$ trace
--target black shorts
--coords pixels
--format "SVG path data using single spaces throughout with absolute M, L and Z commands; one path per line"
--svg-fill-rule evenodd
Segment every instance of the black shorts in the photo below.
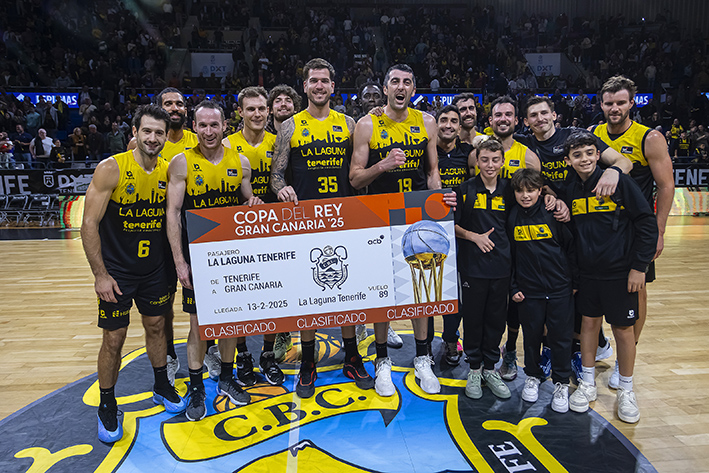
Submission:
M 118 303 L 113 303 L 98 299 L 99 318 L 98 327 L 108 330 L 114 330 L 128 326 L 130 321 L 130 311 L 134 300 L 140 314 L 147 316 L 160 316 L 164 314 L 169 306 L 170 297 L 165 272 L 161 270 L 148 276 L 131 278 L 113 276 L 123 294 L 121 295 L 115 294 Z
M 183 311 L 192 314 L 196 314 L 197 310 L 196 309 L 195 294 L 193 289 L 188 289 L 184 287 L 182 289 L 182 297 Z
M 655 265 L 655 261 L 652 261 L 648 267 L 648 269 L 646 273 L 646 283 L 649 283 L 653 282 L 656 278 Z
M 601 317 L 605 315 L 605 319 L 609 324 L 619 326 L 633 326 L 638 318 L 638 292 L 631 293 L 627 292 L 628 279 L 604 280 L 587 279 L 582 277 L 579 282 L 579 289 L 576 301 L 577 309 L 583 316 L 594 317 Z
M 175 266 L 173 260 L 165 260 L 165 268 L 166 278 L 169 294 L 174 295 L 177 291 L 177 282 L 178 280 Z

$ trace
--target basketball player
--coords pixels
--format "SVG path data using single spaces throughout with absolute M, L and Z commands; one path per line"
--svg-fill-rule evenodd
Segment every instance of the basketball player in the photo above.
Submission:
M 299 199 L 317 199 L 349 196 L 353 194 L 348 178 L 350 154 L 350 144 L 355 123 L 354 119 L 329 108 L 330 98 L 334 91 L 334 81 L 335 71 L 332 65 L 323 59 L 317 58 L 309 61 L 303 68 L 304 90 L 308 99 L 308 107 L 284 122 L 277 136 L 271 176 L 271 186 L 280 201 L 298 203 Z M 302 398 L 310 398 L 314 393 L 317 376 L 315 354 L 315 330 L 303 330 L 301 334 L 302 359 L 295 393 Z M 344 374 L 354 380 L 359 389 L 371 389 L 375 382 L 367 372 L 358 353 L 354 325 L 341 328 L 345 353 Z M 339 148 L 344 154 L 325 153 L 325 148 Z M 290 184 L 286 182 L 285 176 L 288 169 L 291 177 Z M 335 156 L 344 159 L 331 159 Z
M 287 85 L 281 84 L 276 86 L 269 91 L 267 104 L 270 112 L 268 123 L 266 127 L 266 131 L 275 135 L 280 131 L 283 122 L 295 114 L 296 110 L 300 110 L 301 104 L 301 97 L 293 88 Z
M 455 105 L 444 106 L 438 113 L 437 118 L 438 133 L 437 146 L 438 166 L 443 188 L 455 189 L 470 177 L 470 170 L 475 168 L 475 151 L 473 147 L 460 139 L 463 116 Z M 458 329 L 461 318 L 459 314 L 450 314 L 443 316 L 443 328 L 442 338 L 445 344 L 444 360 L 451 366 L 457 366 L 460 360 L 460 353 L 458 349 Z M 433 320 L 431 316 L 428 327 L 428 340 L 430 344 L 433 339 Z M 466 104 L 467 100 L 460 100 L 457 102 Z
M 121 363 L 121 351 L 127 332 L 132 304 L 134 299 L 141 315 L 146 334 L 146 350 L 154 371 L 153 402 L 163 404 L 167 412 L 176 413 L 184 411 L 185 403 L 168 380 L 164 326 L 164 316 L 169 300 L 167 274 L 164 267 L 164 218 L 167 177 L 167 163 L 157 157 L 165 142 L 169 119 L 168 114 L 158 106 L 148 105 L 139 109 L 133 120 L 133 131 L 137 145 L 136 149 L 115 155 L 102 161 L 97 167 L 86 194 L 86 203 L 81 230 L 82 241 L 87 258 L 95 278 L 95 290 L 98 296 L 99 316 L 98 325 L 103 331 L 103 339 L 98 358 L 98 373 L 100 396 L 98 415 L 98 436 L 101 441 L 111 443 L 121 439 L 123 432 L 114 391 Z
M 460 140 L 472 146 L 473 139 L 478 134 L 475 128 L 477 123 L 477 112 L 475 99 L 475 95 L 471 93 L 462 93 L 455 96 L 452 101 L 452 104 L 458 108 L 460 115 L 460 129 L 459 134 Z
M 384 114 L 378 117 L 370 114 L 360 119 L 355 130 L 354 147 L 349 180 L 355 189 L 367 188 L 369 194 L 404 192 L 442 188 L 436 155 L 437 127 L 434 117 L 408 107 L 411 97 L 415 92 L 415 81 L 413 70 L 407 65 L 399 64 L 391 67 L 385 76 L 383 89 L 389 101 L 384 109 Z M 414 360 L 415 376 L 421 380 L 421 388 L 428 393 L 439 393 L 440 383 L 431 369 L 433 361 L 428 352 L 427 333 L 428 322 L 426 318 L 414 318 L 412 322 L 416 344 L 416 356 Z M 391 360 L 388 356 L 386 343 L 388 322 L 374 324 L 377 358 L 375 364 L 377 393 L 383 396 L 392 396 L 396 391 L 391 378 Z
M 251 171 L 251 186 L 253 194 L 265 202 L 276 202 L 277 198 L 270 188 L 270 178 L 271 164 L 276 136 L 265 129 L 269 115 L 267 91 L 261 87 L 246 87 L 238 94 L 238 110 L 244 124 L 243 129 L 223 139 L 221 144 L 239 153 L 241 161 L 249 160 Z M 274 353 L 274 342 L 277 334 L 268 334 L 263 336 L 263 350 L 259 360 L 260 369 L 268 382 L 273 385 L 283 384 L 284 376 L 277 364 Z M 236 337 L 237 353 L 236 361 L 237 369 L 237 381 L 244 386 L 252 386 L 257 382 L 253 367 L 253 359 L 247 348 L 245 337 Z
M 174 156 L 197 145 L 197 136 L 190 130 L 184 129 L 187 113 L 183 94 L 177 88 L 169 87 L 162 90 L 154 99 L 154 103 L 166 110 L 170 118 L 167 139 L 159 156 L 169 162 Z M 165 331 L 167 343 L 167 355 L 168 377 L 174 386 L 175 377 L 180 365 L 174 346 L 174 311 L 173 307 L 177 280 L 171 255 L 168 245 L 167 249 L 166 262 L 171 294 L 171 299 L 165 314 Z M 205 358 L 206 365 L 210 375 L 218 376 L 219 360 L 215 357 L 216 349 L 212 349 L 212 353 Z M 136 149 L 136 140 L 134 136 L 129 143 L 128 150 Z
M 634 82 L 623 76 L 614 76 L 606 81 L 601 90 L 601 107 L 607 122 L 594 128 L 592 132 L 612 148 L 629 158 L 633 165 L 630 175 L 639 185 L 645 197 L 656 212 L 659 235 L 655 256 L 646 274 L 646 284 L 655 280 L 655 267 L 654 260 L 660 256 L 664 247 L 664 235 L 668 216 L 671 209 L 674 193 L 674 179 L 671 160 L 665 139 L 660 132 L 641 125 L 630 118 L 630 112 L 635 104 L 634 100 L 636 89 Z M 644 285 L 638 293 L 638 319 L 634 327 L 635 341 L 637 345 L 647 315 L 647 289 Z M 618 365 L 616 361 L 615 369 L 609 380 L 609 387 L 617 389 L 619 381 Z M 653 199 L 653 180 L 657 187 L 657 199 Z
M 173 158 L 168 169 L 169 180 L 167 200 L 167 232 L 178 277 L 183 288 L 183 311 L 190 313 L 190 329 L 187 345 L 190 384 L 188 392 L 190 398 L 185 415 L 190 420 L 200 420 L 206 415 L 205 394 L 202 373 L 202 367 L 207 344 L 200 339 L 189 257 L 187 234 L 185 226 L 185 211 L 189 209 L 236 205 L 246 203 L 250 205 L 263 202 L 253 195 L 250 184 L 251 170 L 248 160 L 241 160 L 236 152 L 221 145 L 226 125 L 223 110 L 215 102 L 203 101 L 195 107 L 194 127 L 198 137 L 198 146 L 184 151 Z M 234 405 L 246 405 L 250 396 L 241 389 L 233 374 L 236 339 L 222 339 L 217 346 L 221 355 L 221 369 L 217 386 L 217 394 L 227 396 Z

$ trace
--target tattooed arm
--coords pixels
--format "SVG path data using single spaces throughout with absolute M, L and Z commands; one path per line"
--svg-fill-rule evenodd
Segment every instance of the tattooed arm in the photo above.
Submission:
M 295 127 L 295 123 L 292 117 L 282 123 L 281 128 L 277 135 L 271 172 L 270 184 L 273 191 L 278 197 L 279 200 L 285 202 L 294 202 L 297 206 L 298 202 L 298 198 L 295 191 L 292 186 L 286 184 L 285 177 L 285 172 L 288 166 L 290 151 L 290 143 Z

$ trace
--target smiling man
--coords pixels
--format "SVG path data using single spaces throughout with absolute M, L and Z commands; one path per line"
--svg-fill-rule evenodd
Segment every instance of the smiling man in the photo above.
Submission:
M 146 350 L 154 372 L 155 379 L 153 398 L 155 403 L 163 404 L 168 412 L 177 413 L 185 411 L 185 403 L 168 380 L 167 356 L 164 329 L 164 314 L 169 300 L 168 281 L 165 269 L 164 226 L 167 163 L 158 156 L 165 142 L 169 117 L 159 106 L 149 105 L 139 109 L 133 120 L 133 133 L 136 137 L 136 149 L 115 155 L 100 162 L 96 169 L 86 194 L 86 203 L 81 230 L 82 241 L 87 258 L 94 276 L 99 309 L 98 325 L 103 331 L 103 339 L 98 358 L 98 375 L 100 394 L 98 417 L 98 436 L 101 441 L 111 443 L 121 439 L 123 430 L 114 390 L 121 362 L 121 352 L 130 320 L 130 310 L 134 300 L 141 315 L 146 335 Z
M 331 64 L 319 57 L 307 62 L 303 68 L 304 90 L 308 99 L 308 107 L 284 122 L 277 136 L 271 176 L 271 186 L 280 201 L 298 203 L 299 199 L 319 199 L 354 195 L 348 179 L 351 148 L 350 144 L 355 123 L 352 118 L 330 108 L 330 98 L 334 91 L 335 70 Z M 315 353 L 315 330 L 302 330 L 301 335 L 302 359 L 296 387 L 296 394 L 303 399 L 314 396 L 317 375 Z M 358 351 L 354 326 L 341 327 L 345 353 L 344 374 L 355 381 L 360 389 L 371 389 L 375 383 L 367 372 Z M 286 182 L 286 170 L 290 170 L 290 183 Z
M 202 373 L 202 367 L 207 347 L 206 342 L 200 339 L 199 328 L 189 256 L 185 213 L 188 209 L 233 206 L 246 202 L 249 206 L 263 202 L 253 195 L 250 183 L 251 169 L 249 161 L 240 159 L 239 154 L 221 145 L 226 126 L 223 110 L 213 102 L 204 100 L 195 107 L 194 125 L 198 138 L 198 146 L 176 155 L 170 163 L 168 171 L 169 180 L 167 196 L 167 234 L 172 251 L 177 275 L 183 287 L 183 310 L 190 314 L 190 330 L 187 343 L 187 349 L 190 384 L 188 392 L 189 402 L 186 411 L 187 418 L 194 421 L 202 419 L 206 414 L 205 394 Z M 233 374 L 233 366 L 236 344 L 235 339 L 221 339 L 217 346 L 222 359 L 216 394 L 227 396 L 234 405 L 245 405 L 250 399 L 249 394 L 243 391 Z
M 646 283 L 652 282 L 655 278 L 655 261 L 663 251 L 665 230 L 674 195 L 674 179 L 671 160 L 665 139 L 660 132 L 648 128 L 630 119 L 630 112 L 634 105 L 636 88 L 633 81 L 623 76 L 614 76 L 607 80 L 601 90 L 601 106 L 607 122 L 594 128 L 592 132 L 608 145 L 628 158 L 634 164 L 630 175 L 640 187 L 651 208 L 656 209 L 656 217 L 659 234 L 655 255 L 646 273 Z M 638 320 L 634 327 L 635 341 L 637 345 L 647 314 L 647 289 L 644 285 L 638 292 L 639 305 Z M 619 381 L 618 364 L 609 380 L 609 387 L 617 388 Z M 657 195 L 656 202 L 653 195 L 654 182 L 656 185 Z
M 470 145 L 472 145 L 473 138 L 478 134 L 475 128 L 477 124 L 477 111 L 475 99 L 475 95 L 471 93 L 462 93 L 453 97 L 452 104 L 458 108 L 460 115 L 460 127 L 459 134 L 460 140 Z

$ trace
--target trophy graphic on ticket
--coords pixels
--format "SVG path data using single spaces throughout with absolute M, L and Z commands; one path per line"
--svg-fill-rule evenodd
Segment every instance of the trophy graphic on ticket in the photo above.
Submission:
M 402 249 L 405 260 L 410 266 L 414 295 L 415 303 L 442 301 L 443 268 L 450 249 L 448 234 L 441 225 L 434 221 L 424 220 L 411 225 L 404 234 L 402 240 Z

